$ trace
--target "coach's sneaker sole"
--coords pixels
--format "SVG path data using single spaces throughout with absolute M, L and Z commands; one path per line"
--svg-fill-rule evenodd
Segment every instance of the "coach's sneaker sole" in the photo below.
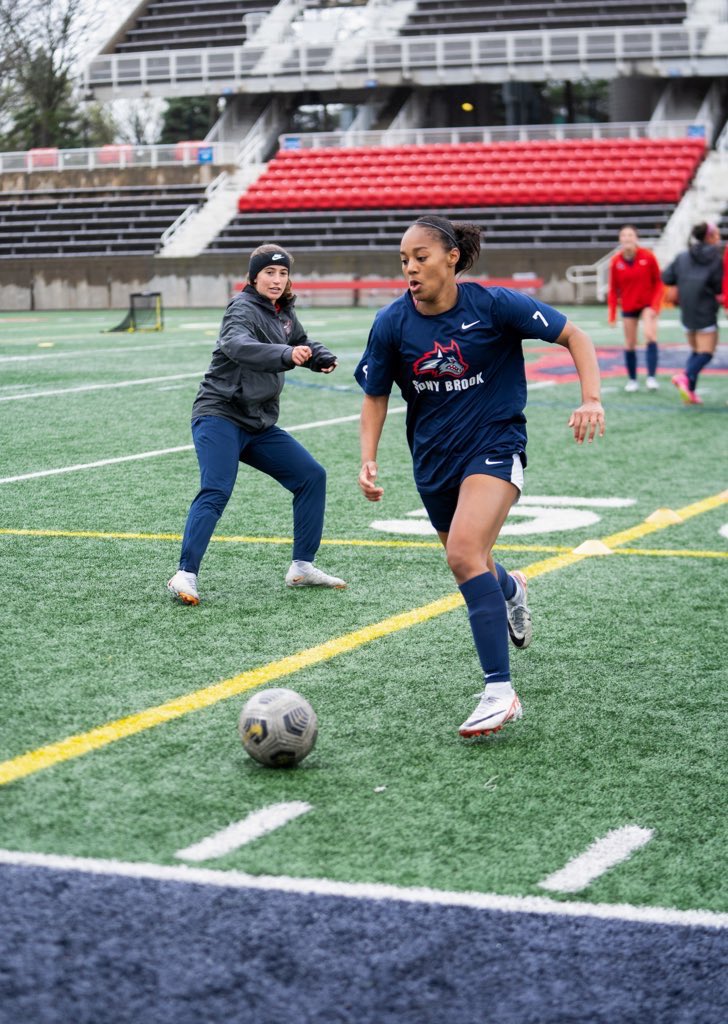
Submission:
M 200 599 L 197 587 L 197 578 L 196 574 L 186 571 L 180 570 L 167 582 L 167 588 L 174 598 L 186 605 L 194 606 L 199 605 Z
M 310 563 L 304 567 L 293 563 L 289 569 L 285 578 L 286 586 L 293 588 L 306 587 L 319 587 L 335 589 L 344 589 L 347 585 L 343 579 L 327 574 Z
M 509 636 L 514 646 L 520 649 L 525 649 L 530 645 L 532 638 L 532 620 L 530 611 L 527 605 L 528 582 L 525 574 L 517 570 L 509 573 L 517 582 L 517 592 L 513 599 L 506 602 Z
M 466 721 L 459 727 L 459 735 L 464 738 L 471 738 L 481 736 L 486 736 L 499 731 L 509 722 L 518 720 L 522 717 L 523 713 L 521 704 L 517 694 L 512 690 L 507 695 L 499 695 L 489 694 L 486 687 L 477 707 Z

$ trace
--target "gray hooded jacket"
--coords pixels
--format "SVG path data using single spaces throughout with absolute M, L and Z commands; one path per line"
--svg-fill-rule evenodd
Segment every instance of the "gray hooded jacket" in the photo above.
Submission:
M 721 292 L 723 271 L 720 249 L 716 246 L 697 241 L 687 250 L 679 254 L 675 259 L 662 273 L 662 281 L 667 285 L 677 286 L 682 323 L 687 330 L 698 331 L 717 325 L 718 303 L 716 296 Z
M 276 424 L 279 414 L 279 397 L 283 387 L 285 371 L 293 368 L 292 350 L 295 346 L 308 345 L 312 350 L 312 356 L 304 366 L 318 372 L 334 362 L 334 355 L 321 344 L 309 340 L 291 305 L 278 307 L 249 285 L 230 301 L 224 315 L 217 344 L 213 352 L 211 363 L 201 383 L 193 405 L 192 417 L 215 415 L 230 420 L 249 432 L 258 433 Z

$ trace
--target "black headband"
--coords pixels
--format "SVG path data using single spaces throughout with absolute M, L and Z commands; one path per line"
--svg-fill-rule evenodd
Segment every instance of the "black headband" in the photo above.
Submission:
M 453 242 L 453 247 L 460 249 L 461 248 L 454 235 L 447 229 L 430 221 L 419 219 L 416 223 L 417 225 L 424 226 L 434 229 L 440 232 Z
M 285 252 L 281 250 L 270 251 L 258 253 L 251 256 L 249 264 L 248 277 L 251 284 L 252 284 L 262 269 L 270 265 L 277 266 L 285 266 L 290 272 L 291 264 L 290 256 Z

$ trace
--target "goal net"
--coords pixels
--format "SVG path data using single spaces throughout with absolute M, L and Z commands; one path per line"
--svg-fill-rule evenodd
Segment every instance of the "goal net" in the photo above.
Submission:
M 141 293 L 131 293 L 129 311 L 121 322 L 113 328 L 109 329 L 104 333 L 119 332 L 152 331 L 160 331 L 164 328 L 162 297 L 160 292 L 143 292 Z

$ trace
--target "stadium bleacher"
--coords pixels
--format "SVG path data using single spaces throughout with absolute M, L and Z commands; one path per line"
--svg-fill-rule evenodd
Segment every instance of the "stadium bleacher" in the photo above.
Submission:
M 134 255 L 155 253 L 160 248 L 160 236 L 186 208 L 202 203 L 205 187 L 201 184 L 168 184 L 161 186 L 143 185 L 53 189 L 49 190 L 6 190 L 0 192 L 0 258 L 91 256 L 101 254 Z
M 600 0 L 596 4 L 585 5 L 577 0 L 553 0 L 548 4 L 540 4 L 529 0 L 455 0 L 418 0 L 400 31 L 400 35 L 419 35 L 443 32 L 447 33 L 563 30 L 583 27 L 588 28 L 657 24 L 681 24 L 687 16 L 687 6 L 684 0 L 645 0 L 641 3 L 630 0 Z
M 610 250 L 623 223 L 633 223 L 644 238 L 660 236 L 674 208 L 673 204 L 617 204 L 608 205 L 560 206 L 448 207 L 445 212 L 451 219 L 475 222 L 483 226 L 486 248 L 542 250 L 593 250 L 598 253 Z M 329 210 L 289 212 L 241 212 L 213 241 L 205 253 L 229 253 L 250 251 L 263 238 L 272 238 L 294 252 L 357 251 L 378 251 L 395 252 L 404 231 L 428 207 L 419 206 L 394 210 L 381 208 L 355 211 Z
M 276 0 L 151 0 L 113 48 L 114 53 L 130 53 L 171 49 L 243 46 L 246 37 L 245 15 L 266 13 L 276 6 Z
M 321 210 L 417 207 L 471 207 L 633 203 L 677 203 L 687 187 L 705 153 L 704 139 L 616 139 L 364 147 L 280 151 L 257 181 L 239 199 L 239 212 L 262 210 Z

